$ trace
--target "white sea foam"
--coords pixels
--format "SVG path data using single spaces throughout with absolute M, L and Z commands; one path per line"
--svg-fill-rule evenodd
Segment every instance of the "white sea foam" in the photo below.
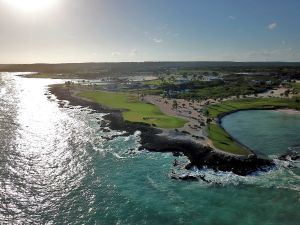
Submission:
M 199 182 L 206 186 L 215 185 L 223 185 L 221 186 L 233 185 L 235 186 L 243 184 L 250 185 L 255 185 L 268 188 L 272 187 L 281 188 L 285 188 L 296 191 L 300 191 L 299 180 L 300 176 L 296 174 L 290 166 L 290 162 L 287 162 L 279 160 L 274 160 L 275 164 L 275 168 L 273 168 L 267 171 L 258 171 L 250 175 L 246 176 L 242 176 L 235 174 L 232 172 L 215 171 L 212 169 L 205 168 L 201 169 L 194 167 L 190 170 L 185 169 L 179 161 L 179 166 L 176 166 L 173 172 L 176 177 L 189 176 L 195 177 L 199 178 Z M 180 158 L 185 158 L 184 156 Z
M 114 156 L 119 159 L 125 159 L 126 157 L 121 156 L 117 153 L 113 153 Z
M 6 91 L 6 88 L 4 86 L 2 89 L 1 87 L 0 93 L 0 97 L 4 95 L 5 95 Z

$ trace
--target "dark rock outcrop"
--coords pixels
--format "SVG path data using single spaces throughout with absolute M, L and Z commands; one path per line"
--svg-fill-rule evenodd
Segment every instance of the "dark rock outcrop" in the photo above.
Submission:
M 300 159 L 300 155 L 297 151 L 293 150 L 289 150 L 288 152 L 278 157 L 279 160 L 288 161 L 295 161 Z
M 244 176 L 260 170 L 261 171 L 268 170 L 274 166 L 273 161 L 259 158 L 254 154 L 247 157 L 230 155 L 215 151 L 215 150 L 208 146 L 202 146 L 191 141 L 183 140 L 170 139 L 165 136 L 157 135 L 162 133 L 162 131 L 147 124 L 141 123 L 135 123 L 124 121 L 120 110 L 112 110 L 95 103 L 78 98 L 71 95 L 69 90 L 59 85 L 55 85 L 50 88 L 50 92 L 55 95 L 59 100 L 68 100 L 71 105 L 78 105 L 91 108 L 96 111 L 104 113 L 109 113 L 103 118 L 111 122 L 108 124 L 109 128 L 113 130 L 125 131 L 129 134 L 134 134 L 137 130 L 141 131 L 141 145 L 140 149 L 147 149 L 148 151 L 163 152 L 173 152 L 176 156 L 178 153 L 186 155 L 191 162 L 186 167 L 188 170 L 194 166 L 201 168 L 205 167 L 213 169 L 217 171 L 231 171 L 236 174 Z M 191 177 L 185 177 L 181 180 L 195 180 Z

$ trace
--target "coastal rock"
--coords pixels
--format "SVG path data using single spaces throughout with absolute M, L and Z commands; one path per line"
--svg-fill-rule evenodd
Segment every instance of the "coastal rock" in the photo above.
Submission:
M 182 153 L 178 152 L 173 152 L 173 156 L 176 157 L 182 156 Z
M 103 128 L 102 131 L 106 133 L 110 132 L 110 129 L 108 128 Z
M 188 175 L 183 175 L 179 176 L 175 174 L 172 174 L 171 177 L 171 179 L 177 180 L 192 181 L 198 181 L 198 178 L 196 176 Z
M 286 153 L 278 157 L 279 160 L 288 161 L 295 161 L 300 159 L 300 156 L 298 152 L 294 150 L 291 150 Z
M 199 175 L 187 174 L 183 174 L 177 175 L 179 174 L 174 173 L 174 170 L 171 175 L 171 179 L 177 180 L 190 181 L 203 181 L 207 183 L 212 183 L 212 182 L 206 179 L 205 175 Z
M 208 146 L 203 146 L 197 143 L 187 140 L 176 140 L 167 138 L 166 136 L 158 135 L 162 133 L 162 130 L 155 128 L 143 123 L 135 123 L 124 121 L 120 110 L 108 109 L 96 103 L 90 102 L 74 96 L 72 96 L 68 90 L 62 86 L 57 85 L 51 87 L 50 91 L 59 99 L 68 100 L 71 105 L 80 105 L 85 107 L 89 107 L 95 111 L 108 114 L 104 116 L 104 119 L 110 121 L 108 125 L 111 130 L 121 131 L 125 131 L 132 136 L 137 130 L 141 131 L 140 139 L 141 138 L 139 149 L 147 149 L 148 151 L 161 152 L 171 152 L 176 155 L 179 153 L 187 156 L 191 163 L 185 167 L 189 169 L 194 166 L 200 169 L 205 167 L 213 169 L 217 171 L 230 171 L 239 175 L 245 176 L 257 171 L 266 171 L 275 166 L 274 162 L 268 159 L 263 159 L 259 158 L 254 154 L 248 157 L 236 156 L 218 152 Z M 178 179 L 187 180 L 194 180 L 194 178 L 188 176 Z M 187 131 L 185 134 L 189 135 Z

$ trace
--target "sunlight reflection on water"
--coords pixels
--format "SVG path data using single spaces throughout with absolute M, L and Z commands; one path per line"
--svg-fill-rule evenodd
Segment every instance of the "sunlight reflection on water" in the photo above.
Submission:
M 70 112 L 66 109 L 62 109 L 58 108 L 57 101 L 49 101 L 46 95 L 48 85 L 63 82 L 59 80 L 24 79 L 10 74 L 2 74 L 2 80 L 5 84 L 6 92 L 2 91 L 1 106 L 1 119 L 6 121 L 9 129 L 5 129 L 5 137 L 2 132 L 1 142 L 3 149 L 7 154 L 3 156 L 1 163 L 1 176 L 6 178 L 0 180 L 1 194 L 1 206 L 0 221 L 15 222 L 36 222 L 35 219 L 43 211 L 53 211 L 57 210 L 56 205 L 51 203 L 57 202 L 67 194 L 69 190 L 76 187 L 85 173 L 84 164 L 80 162 L 85 156 L 84 151 L 81 151 L 90 139 L 90 135 L 92 131 L 80 117 L 88 115 L 89 110 L 73 110 Z M 77 153 L 77 157 L 73 156 Z
M 146 151 L 138 151 L 140 136 L 140 132 L 127 136 L 119 136 L 110 140 L 111 136 L 123 134 L 119 131 L 102 132 L 99 125 L 104 114 L 92 113 L 90 109 L 79 107 L 67 107 L 59 108 L 59 102 L 48 92 L 47 85 L 63 82 L 59 80 L 33 79 L 20 78 L 12 74 L 0 74 L 0 212 L 0 223 L 29 224 L 194 224 L 292 224 L 299 219 L 299 177 L 279 164 L 279 169 L 257 176 L 243 177 L 228 173 L 217 172 L 210 170 L 195 170 L 194 173 L 206 176 L 213 183 L 199 182 L 189 183 L 170 179 L 174 158 L 171 153 L 150 153 Z M 182 173 L 188 172 L 181 167 L 175 172 Z M 240 210 L 237 217 L 236 209 L 248 209 Z M 288 221 L 283 215 L 289 215 Z

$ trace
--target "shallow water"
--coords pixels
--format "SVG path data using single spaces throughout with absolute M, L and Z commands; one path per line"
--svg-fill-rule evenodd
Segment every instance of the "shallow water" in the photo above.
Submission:
M 300 218 L 299 176 L 279 163 L 277 170 L 242 178 L 230 173 L 216 173 L 210 170 L 193 171 L 204 175 L 213 183 L 176 181 L 169 178 L 172 171 L 179 173 L 188 172 L 178 168 L 173 168 L 174 157 L 170 154 L 142 152 L 138 152 L 139 132 L 129 137 L 118 137 L 110 141 L 105 140 L 105 136 L 111 136 L 117 134 L 114 130 L 109 133 L 102 132 L 98 123 L 104 114 L 92 113 L 89 109 L 78 107 L 69 107 L 59 108 L 57 99 L 47 93 L 47 85 L 61 81 L 20 78 L 11 74 L 2 73 L 0 79 L 0 222 L 23 224 L 33 223 L 38 224 L 221 224 L 297 224 Z

